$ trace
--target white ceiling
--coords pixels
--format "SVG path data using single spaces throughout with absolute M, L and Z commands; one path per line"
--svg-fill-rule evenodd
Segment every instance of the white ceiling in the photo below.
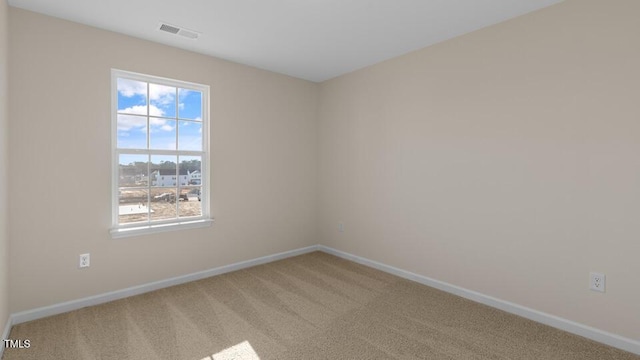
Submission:
M 318 82 L 497 23 L 563 1 L 559 0 L 185 0 L 179 1 L 157 0 L 9 0 L 9 5 L 177 47 L 300 78 Z M 160 21 L 199 32 L 201 36 L 197 41 L 156 30 Z

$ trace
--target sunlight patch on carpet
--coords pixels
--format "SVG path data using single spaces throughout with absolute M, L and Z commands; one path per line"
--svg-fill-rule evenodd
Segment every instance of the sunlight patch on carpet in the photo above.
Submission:
M 248 341 L 245 341 L 230 347 L 210 356 L 206 357 L 200 360 L 261 360 L 257 354 Z

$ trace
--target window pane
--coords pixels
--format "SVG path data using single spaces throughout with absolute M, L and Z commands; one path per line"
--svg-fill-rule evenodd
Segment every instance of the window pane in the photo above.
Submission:
M 117 135 L 118 133 L 117 144 L 118 148 L 125 149 L 147 149 L 147 118 L 142 116 L 126 115 L 117 115 Z
M 177 156 L 171 155 L 151 155 L 151 172 L 150 176 L 151 182 L 151 186 L 158 187 L 173 187 L 177 186 L 177 168 L 176 164 L 177 160 Z
M 176 117 L 176 88 L 172 87 L 149 83 L 149 92 L 150 102 L 149 111 L 151 116 Z
M 198 91 L 179 88 L 179 117 L 182 119 L 189 119 L 201 121 L 202 119 L 202 93 Z
M 201 197 L 201 187 L 188 187 L 180 189 L 180 200 L 178 204 L 179 216 L 183 217 L 202 216 Z
M 175 218 L 177 217 L 176 202 L 176 188 L 153 188 L 151 191 L 151 220 L 162 220 Z
M 147 83 L 123 78 L 117 78 L 118 104 L 118 113 L 138 114 L 147 115 Z
M 193 121 L 179 121 L 179 130 L 178 149 L 183 150 L 202 151 L 202 123 Z
M 137 155 L 121 154 L 119 157 L 119 174 L 118 187 L 144 187 L 148 185 L 148 155 Z
M 179 167 L 180 175 L 184 177 L 185 183 L 180 186 L 189 185 L 202 185 L 202 173 L 201 156 L 180 156 L 179 159 L 180 163 Z
M 119 213 L 118 220 L 120 224 L 144 221 L 148 221 L 148 194 L 147 190 L 141 189 L 135 189 L 119 188 Z
M 154 228 L 153 222 L 169 223 L 180 222 L 180 218 L 201 218 L 209 209 L 209 205 L 201 195 L 209 190 L 202 186 L 209 183 L 202 173 L 208 167 L 202 163 L 210 156 L 205 150 L 209 121 L 207 101 L 209 97 L 208 86 L 176 81 L 116 70 L 112 70 L 113 97 L 112 110 L 113 131 L 112 138 L 117 163 L 111 176 L 117 178 L 112 187 L 113 203 L 119 206 L 113 211 L 115 228 L 120 224 L 131 224 L 142 228 Z
M 172 150 L 176 150 L 176 121 L 167 119 L 157 118 L 150 118 L 150 149 Z

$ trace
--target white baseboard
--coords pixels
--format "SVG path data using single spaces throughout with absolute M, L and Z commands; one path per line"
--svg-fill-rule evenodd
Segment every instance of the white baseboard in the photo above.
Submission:
M 6 324 L 4 330 L 2 334 L 2 344 L 0 344 L 0 359 L 2 359 L 5 347 L 4 344 L 4 339 L 9 339 L 9 337 L 13 322 L 12 321 L 12 315 L 8 316 Z
M 158 281 L 111 292 L 16 313 L 10 316 L 4 330 L 3 339 L 8 337 L 12 325 L 34 320 L 140 294 L 209 277 L 279 260 L 319 250 L 361 264 L 410 280 L 450 293 L 544 324 L 614 347 L 636 354 L 640 355 L 640 341 L 627 338 L 529 308 L 457 286 L 400 269 L 322 245 L 315 245 L 307 247 L 223 266 L 203 271 Z M 0 346 L 0 359 L 5 347 Z
M 486 305 L 556 328 L 614 347 L 636 354 L 640 355 L 640 341 L 627 338 L 559 317 L 496 298 L 444 282 L 413 273 L 348 253 L 322 245 L 318 245 L 318 250 L 364 265 L 413 281 L 471 300 Z
M 318 246 L 315 245 L 307 247 L 275 254 L 236 263 L 198 272 L 140 285 L 84 298 L 51 305 L 12 314 L 11 319 L 12 324 L 18 324 L 87 307 L 96 305 L 156 290 L 189 282 L 238 270 L 275 261 L 311 252 L 318 250 Z

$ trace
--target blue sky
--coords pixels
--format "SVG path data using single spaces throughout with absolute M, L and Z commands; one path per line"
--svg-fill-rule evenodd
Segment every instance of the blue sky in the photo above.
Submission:
M 178 150 L 202 150 L 202 92 L 150 83 L 147 90 L 147 83 L 122 78 L 118 78 L 118 148 L 147 149 L 147 137 L 151 149 Z

